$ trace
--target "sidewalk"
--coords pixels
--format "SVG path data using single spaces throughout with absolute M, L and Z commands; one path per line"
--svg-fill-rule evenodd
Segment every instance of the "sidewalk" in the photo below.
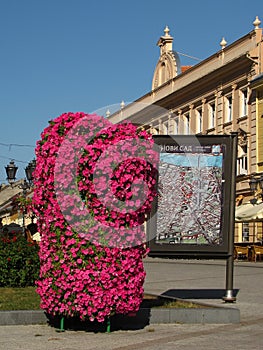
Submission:
M 157 294 L 161 294 L 170 291 L 168 294 L 202 303 L 207 303 L 210 305 L 224 306 L 238 308 L 241 315 L 241 321 L 247 321 L 252 320 L 258 317 L 263 317 L 263 305 L 262 301 L 263 281 L 263 262 L 251 262 L 235 261 L 234 266 L 234 290 L 236 293 L 236 303 L 226 303 L 221 299 L 225 294 L 225 284 L 226 262 L 223 260 L 177 260 L 154 258 L 147 258 L 144 263 L 147 274 L 146 281 L 144 286 L 146 292 Z
M 156 324 L 147 326 L 142 329 L 135 330 L 115 331 L 111 333 L 96 333 L 88 331 L 67 331 L 63 333 L 59 333 L 53 328 L 46 325 L 15 326 L 0 326 L 0 349 L 7 350 L 43 350 L 105 350 L 133 350 L 137 349 L 150 350 L 162 350 L 187 349 L 201 350 L 205 348 L 209 350 L 218 349 L 258 350 L 263 348 L 263 305 L 262 301 L 263 281 L 263 263 L 241 262 L 237 261 L 235 265 L 234 274 L 234 288 L 237 292 L 237 302 L 226 306 L 230 307 L 239 308 L 241 313 L 241 322 L 237 324 Z M 145 291 L 149 293 L 156 293 L 161 294 L 167 292 L 193 299 L 199 302 L 215 305 L 225 305 L 221 298 L 224 294 L 225 282 L 225 261 L 179 260 L 174 260 L 151 258 L 147 258 L 144 263 L 147 274 L 145 285 Z

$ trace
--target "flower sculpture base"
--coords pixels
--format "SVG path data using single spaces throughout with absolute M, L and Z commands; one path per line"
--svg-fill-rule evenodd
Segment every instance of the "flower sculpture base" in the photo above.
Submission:
M 37 282 L 37 291 L 41 298 L 41 307 L 50 315 L 61 317 L 60 332 L 64 330 L 64 317 L 77 317 L 82 320 L 103 322 L 108 319 L 107 330 L 111 331 L 109 317 L 115 314 L 126 314 L 138 311 L 143 297 L 143 286 L 145 275 L 142 259 L 147 253 L 145 243 L 144 221 L 151 209 L 151 205 L 155 195 L 156 167 L 150 162 L 158 158 L 152 149 L 153 141 L 150 135 L 131 124 L 122 124 L 112 125 L 104 118 L 83 113 L 66 113 L 53 120 L 43 132 L 36 148 L 36 168 L 34 172 L 34 191 L 33 200 L 34 212 L 38 220 L 38 230 L 41 234 L 40 253 L 40 276 Z

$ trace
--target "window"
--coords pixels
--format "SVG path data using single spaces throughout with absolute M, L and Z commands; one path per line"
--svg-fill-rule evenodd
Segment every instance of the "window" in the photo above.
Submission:
M 249 223 L 243 222 L 242 225 L 242 241 L 245 242 L 249 241 Z
M 184 117 L 184 134 L 186 135 L 190 134 L 190 118 L 189 114 L 186 114 Z
M 159 126 L 160 134 L 165 135 L 169 134 L 168 133 L 168 122 L 160 122 Z
M 196 133 L 201 133 L 202 131 L 202 109 L 200 108 L 196 110 Z
M 238 149 L 237 164 L 237 175 L 247 175 L 248 173 L 248 168 L 247 151 L 247 146 L 242 146 L 238 145 Z
M 240 108 L 240 117 L 247 116 L 248 112 L 248 105 L 247 90 L 243 90 L 242 92 L 241 90 Z
M 159 80 L 159 86 L 163 84 L 166 80 L 166 69 L 165 62 L 162 62 L 160 71 Z
M 179 132 L 179 117 L 176 117 L 174 120 L 174 134 L 178 134 Z
M 226 96 L 226 108 L 225 113 L 226 111 L 226 117 L 225 122 L 229 122 L 232 121 L 232 96 L 228 96 L 227 98 Z
M 242 157 L 237 159 L 237 175 L 247 175 L 248 172 L 247 167 L 247 157 L 246 155 Z
M 209 113 L 208 128 L 210 129 L 215 127 L 215 103 L 211 103 L 210 105 L 209 103 Z

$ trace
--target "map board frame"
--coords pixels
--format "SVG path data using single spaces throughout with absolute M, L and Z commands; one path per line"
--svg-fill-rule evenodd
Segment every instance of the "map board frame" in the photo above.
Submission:
M 152 207 L 152 211 L 147 222 L 147 244 L 150 250 L 149 256 L 162 256 L 184 258 L 227 258 L 233 254 L 235 194 L 237 143 L 237 132 L 230 135 L 154 135 L 154 142 L 158 148 L 160 157 L 157 182 L 157 195 Z

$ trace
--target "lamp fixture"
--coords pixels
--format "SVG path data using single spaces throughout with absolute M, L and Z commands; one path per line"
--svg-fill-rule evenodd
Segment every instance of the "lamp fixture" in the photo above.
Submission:
M 11 160 L 9 164 L 5 167 L 6 171 L 7 179 L 10 184 L 14 183 L 16 179 L 16 173 L 18 169 L 19 168 L 15 165 L 14 160 Z
M 16 175 L 18 168 L 15 164 L 13 159 L 10 162 L 5 168 L 8 182 L 12 185 L 15 181 L 16 179 Z M 26 179 L 23 181 L 28 183 L 29 187 L 32 185 L 33 181 L 33 173 L 35 169 L 36 165 L 36 161 L 35 159 L 31 161 L 30 161 L 25 169 Z
M 31 161 L 30 161 L 25 169 L 25 173 L 26 177 L 22 183 L 18 185 L 18 188 L 22 189 L 23 196 L 26 200 L 27 190 L 30 189 L 33 185 L 33 173 L 35 169 L 36 165 L 36 163 L 35 159 Z M 9 164 L 5 167 L 8 182 L 12 187 L 16 179 L 16 173 L 18 169 L 19 168 L 15 165 L 14 160 L 11 160 Z M 25 209 L 23 206 L 22 217 L 22 227 L 24 235 L 26 235 L 25 224 Z

